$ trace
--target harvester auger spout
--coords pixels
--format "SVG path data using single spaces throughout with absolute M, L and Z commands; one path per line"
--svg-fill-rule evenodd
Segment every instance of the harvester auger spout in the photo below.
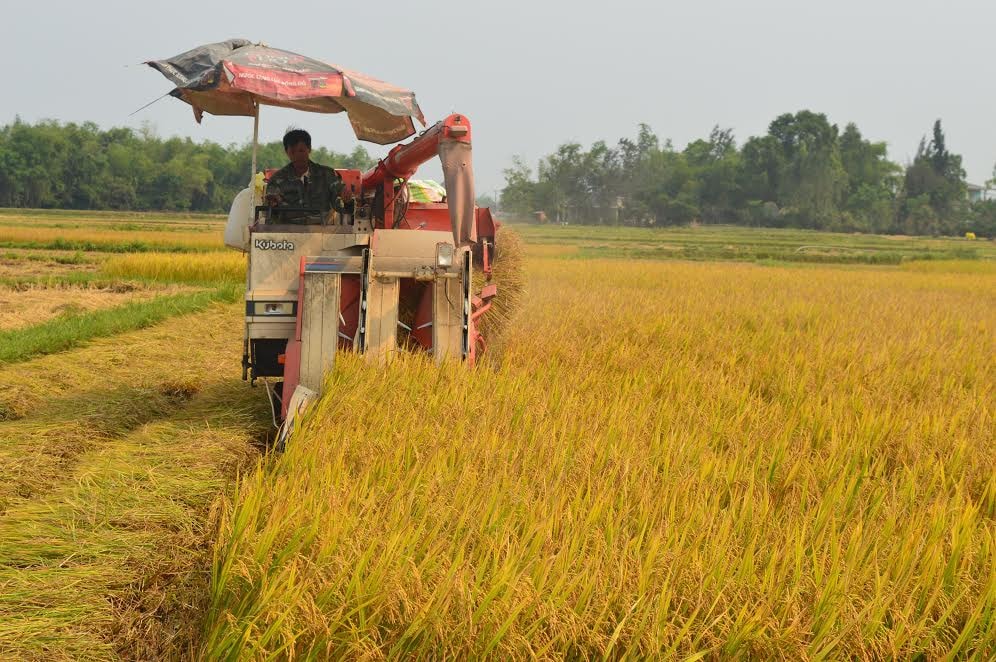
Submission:
M 452 114 L 426 131 L 410 143 L 396 146 L 373 168 L 362 175 L 362 185 L 367 191 L 382 185 L 387 181 L 398 181 L 407 182 L 415 173 L 420 165 L 439 155 L 445 180 L 446 200 L 455 246 L 468 246 L 477 242 L 477 230 L 471 145 L 471 126 L 466 117 L 458 114 Z M 386 187 L 392 191 L 390 198 L 385 194 L 384 213 L 390 219 L 395 199 L 392 187 Z
M 296 418 L 322 391 L 325 374 L 333 368 L 338 351 L 361 352 L 374 361 L 385 362 L 399 350 L 429 353 L 437 362 L 453 359 L 472 363 L 486 346 L 477 322 L 489 309 L 498 289 L 491 279 L 497 225 L 488 209 L 475 206 L 470 124 L 465 116 L 454 113 L 405 145 L 398 145 L 370 171 L 338 170 L 344 184 L 344 212 L 329 215 L 321 224 L 285 224 L 269 207 L 257 206 L 248 233 L 249 272 L 246 299 L 247 379 L 276 379 L 279 385 L 268 389 L 275 409 L 278 400 L 282 422 L 279 442 L 286 438 Z M 446 196 L 436 201 L 413 201 L 408 183 L 420 165 L 436 156 L 441 158 Z M 484 283 L 474 285 L 475 266 Z

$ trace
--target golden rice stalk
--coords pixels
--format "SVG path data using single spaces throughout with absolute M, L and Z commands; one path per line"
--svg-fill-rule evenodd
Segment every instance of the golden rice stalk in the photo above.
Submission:
M 105 262 L 101 270 L 104 275 L 117 278 L 139 278 L 150 281 L 161 282 L 203 283 L 210 282 L 239 282 L 245 279 L 246 259 L 243 253 L 227 252 L 223 253 L 191 254 L 163 253 L 135 253 L 112 257 Z
M 492 301 L 491 307 L 478 321 L 478 328 L 491 348 L 499 341 L 522 303 L 525 285 L 524 263 L 525 251 L 522 239 L 515 231 L 503 226 L 496 233 L 496 254 L 492 259 L 492 282 L 496 284 L 498 292 Z M 475 268 L 474 276 L 475 290 L 486 283 L 483 271 Z
M 996 308 L 996 279 L 988 275 L 752 265 L 530 257 L 524 310 L 507 331 L 500 362 L 485 374 L 404 354 L 385 367 L 348 352 L 338 356 L 324 392 L 283 454 L 247 477 L 219 535 L 200 658 L 278 657 L 291 650 L 296 658 L 613 659 L 842 659 L 945 658 L 992 659 L 996 589 L 996 456 L 992 453 Z

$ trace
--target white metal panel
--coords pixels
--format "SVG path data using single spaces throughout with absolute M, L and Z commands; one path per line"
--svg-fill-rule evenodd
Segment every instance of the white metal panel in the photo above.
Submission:
M 365 353 L 377 360 L 383 361 L 390 358 L 397 349 L 397 329 L 400 287 L 399 278 L 380 278 L 370 278 L 367 297 Z
M 453 238 L 452 233 L 422 230 L 415 231 L 407 230 L 375 230 L 371 244 L 372 254 L 376 257 L 422 258 L 430 260 L 435 264 L 436 246 L 439 242 L 453 244 Z
M 333 367 L 335 354 L 338 342 L 340 285 L 340 275 L 336 273 L 306 273 L 302 315 L 300 384 L 320 393 L 325 373 Z
M 369 241 L 369 235 L 352 233 L 302 232 L 256 232 L 251 235 L 250 248 L 250 274 L 248 286 L 250 291 L 262 290 L 275 291 L 297 291 L 301 257 L 333 256 L 357 246 L 366 245 Z
M 454 358 L 458 359 L 462 357 L 462 348 L 464 313 L 463 283 L 461 279 L 440 279 L 434 282 L 433 303 L 433 355 L 438 363 L 448 358 Z

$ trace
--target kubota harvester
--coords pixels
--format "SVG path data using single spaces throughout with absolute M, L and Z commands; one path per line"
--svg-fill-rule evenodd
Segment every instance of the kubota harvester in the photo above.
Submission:
M 319 113 L 347 113 L 357 138 L 381 144 L 393 144 L 415 135 L 413 119 L 425 124 L 412 92 L 323 61 L 239 39 L 202 46 L 168 59 L 147 62 L 177 85 L 170 94 L 192 105 L 198 123 L 204 114 L 253 116 L 252 181 L 235 199 L 226 229 L 226 244 L 248 253 L 243 378 L 253 383 L 262 378 L 283 423 L 281 438 L 286 436 L 289 420 L 322 391 L 323 377 L 334 365 L 338 351 L 359 352 L 381 363 L 400 350 L 425 352 L 439 362 L 451 359 L 472 363 L 486 345 L 476 323 L 488 310 L 498 290 L 491 280 L 491 262 L 495 256 L 496 224 L 489 210 L 475 206 L 472 158 L 472 127 L 466 116 L 454 113 L 405 144 L 398 144 L 369 171 L 338 169 L 344 185 L 341 211 L 294 209 L 262 205 L 262 184 L 255 170 L 261 106 L 272 105 Z M 441 162 L 446 194 L 431 202 L 412 200 L 408 182 L 421 164 L 438 156 Z M 474 283 L 475 265 L 482 281 Z
M 345 209 L 321 225 L 281 223 L 281 214 L 318 211 L 255 206 L 253 223 L 248 227 L 248 268 L 244 378 L 275 378 L 283 381 L 277 395 L 284 417 L 321 391 L 323 374 L 333 367 L 337 351 L 359 351 L 380 362 L 399 350 L 425 351 L 439 361 L 451 358 L 472 362 L 485 343 L 474 322 L 487 311 L 498 288 L 487 282 L 495 249 L 496 224 L 488 209 L 475 207 L 471 156 L 471 126 L 465 115 L 453 114 L 408 144 L 397 146 L 370 171 L 337 170 L 343 180 Z M 407 183 L 420 164 L 438 155 L 442 162 L 446 194 L 443 202 L 418 202 L 411 200 Z M 473 283 L 474 262 L 485 276 L 483 283 Z

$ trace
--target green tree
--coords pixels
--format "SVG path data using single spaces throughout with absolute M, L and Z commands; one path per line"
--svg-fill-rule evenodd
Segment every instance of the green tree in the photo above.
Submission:
M 973 232 L 979 237 L 996 238 L 996 200 L 989 200 L 979 202 L 973 205 L 967 225 L 966 230 Z
M 776 202 L 779 198 L 782 176 L 786 166 L 786 158 L 783 149 L 775 137 L 767 135 L 760 137 L 752 137 L 747 140 L 741 152 L 739 182 L 740 187 L 746 199 L 760 202 Z
M 237 192 L 246 186 L 250 176 L 251 149 L 249 145 L 222 146 L 212 142 L 196 143 L 189 139 L 161 139 L 150 125 L 143 125 L 137 132 L 126 128 L 114 128 L 104 131 L 93 123 L 65 124 L 49 121 L 28 124 L 18 119 L 0 129 L 0 205 L 18 207 L 58 207 L 78 209 L 146 209 L 216 211 L 226 210 Z M 312 159 L 327 165 L 365 170 L 376 163 L 360 145 L 350 153 L 342 154 L 319 147 L 313 151 Z M 279 167 L 287 163 L 281 142 L 260 144 L 259 161 L 260 167 Z
M 691 169 L 693 178 L 698 180 L 696 205 L 704 222 L 711 223 L 730 223 L 738 221 L 738 210 L 743 204 L 742 190 L 739 181 L 739 171 L 741 167 L 741 160 L 732 131 L 715 126 L 707 140 L 696 140 L 689 144 L 683 152 L 686 162 Z
M 598 141 L 587 149 L 577 143 L 565 143 L 540 161 L 536 176 L 517 158 L 505 172 L 506 184 L 501 196 L 503 210 L 523 215 L 542 210 L 552 219 L 581 223 L 616 223 L 658 225 L 698 222 L 783 226 L 867 232 L 959 233 L 971 227 L 988 228 L 990 207 L 970 209 L 965 205 L 962 160 L 947 149 L 940 123 L 935 124 L 932 141 L 923 141 L 916 160 L 906 171 L 888 159 L 885 143 L 866 140 L 853 122 L 841 132 L 825 115 L 806 110 L 777 116 L 763 136 L 749 137 L 738 150 L 732 131 L 715 126 L 707 138 L 692 141 L 679 152 L 667 141 L 662 142 L 646 124 L 639 125 L 636 138 L 621 138 L 614 147 Z
M 806 111 L 801 111 L 795 114 L 784 114 L 775 119 L 769 127 L 769 134 L 781 147 L 784 166 L 779 176 L 778 189 L 778 201 L 784 212 L 794 217 L 796 226 L 820 228 L 832 225 L 837 219 L 846 183 L 846 174 L 840 159 L 837 127 L 830 124 L 825 115 Z
M 904 229 L 930 227 L 929 234 L 957 233 L 961 219 L 966 213 L 966 186 L 961 156 L 952 153 L 947 149 L 945 136 L 939 119 L 934 122 L 931 140 L 921 139 L 915 158 L 905 171 L 903 198 L 901 209 Z M 925 199 L 933 212 L 933 221 L 925 225 L 925 213 L 921 206 Z
M 851 231 L 885 232 L 893 228 L 895 221 L 895 198 L 901 182 L 901 167 L 887 159 L 887 148 L 885 142 L 871 142 L 864 139 L 856 125 L 850 122 L 839 139 L 840 158 L 846 175 L 843 209 L 845 213 L 837 229 Z
M 525 218 L 530 217 L 533 211 L 537 211 L 536 202 L 536 183 L 532 179 L 531 170 L 519 156 L 514 156 L 512 165 L 503 171 L 506 183 L 500 194 L 500 205 L 502 209 Z

